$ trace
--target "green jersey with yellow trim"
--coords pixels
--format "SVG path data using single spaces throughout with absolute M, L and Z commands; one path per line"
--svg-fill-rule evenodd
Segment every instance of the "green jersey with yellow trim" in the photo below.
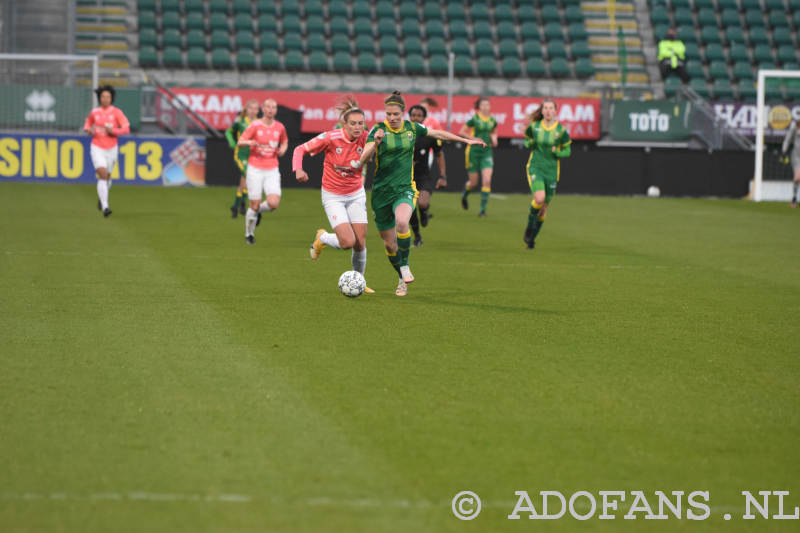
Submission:
M 565 127 L 558 122 L 549 127 L 545 127 L 542 120 L 530 123 L 525 132 L 525 145 L 532 150 L 527 165 L 529 175 L 535 174 L 551 180 L 559 180 L 560 159 L 567 157 L 571 154 L 571 140 Z M 553 147 L 557 148 L 555 153 Z
M 405 120 L 399 129 L 393 130 L 386 121 L 375 125 L 369 132 L 367 142 L 374 142 L 376 132 L 380 129 L 386 133 L 377 148 L 375 157 L 376 161 L 376 170 L 373 184 L 372 201 L 373 207 L 392 203 L 397 195 L 416 190 L 413 180 L 413 159 L 415 142 L 418 136 L 424 136 L 428 134 L 428 129 L 420 124 Z
M 485 118 L 478 113 L 476 113 L 464 124 L 468 127 L 471 128 L 472 136 L 482 140 L 487 144 L 486 148 L 478 146 L 471 146 L 472 152 L 476 151 L 487 150 L 491 152 L 492 147 L 491 138 L 492 133 L 496 130 L 498 124 L 495 118 L 491 116 Z
M 234 157 L 246 165 L 249 157 L 249 146 L 238 146 L 237 144 L 240 137 L 251 123 L 242 113 L 225 132 L 225 136 L 230 146 L 234 151 Z M 239 168 L 243 168 L 241 164 Z

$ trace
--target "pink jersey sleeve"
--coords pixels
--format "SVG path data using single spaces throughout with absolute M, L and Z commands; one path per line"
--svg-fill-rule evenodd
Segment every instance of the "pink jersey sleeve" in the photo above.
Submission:
M 240 135 L 239 141 L 246 140 L 252 140 L 254 133 L 256 129 L 254 126 L 255 122 L 248 126 L 247 128 L 241 136 Z
M 313 138 L 302 145 L 311 156 L 315 155 L 326 149 L 329 144 L 329 136 L 330 132 L 326 132 L 328 133 L 323 133 Z
M 83 129 L 86 130 L 91 130 L 91 128 L 93 124 L 93 112 L 90 112 L 85 121 Z
M 116 136 L 123 135 L 130 133 L 130 124 L 128 120 L 122 111 L 118 107 L 115 110 L 115 116 L 118 126 L 113 128 L 112 129 L 112 134 Z
M 302 164 L 303 158 L 306 152 L 306 148 L 304 144 L 296 147 L 293 153 L 292 162 L 292 170 L 295 172 L 302 168 Z

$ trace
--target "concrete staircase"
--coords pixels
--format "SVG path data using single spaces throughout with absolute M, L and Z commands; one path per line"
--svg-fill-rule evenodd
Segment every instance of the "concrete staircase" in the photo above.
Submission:
M 99 56 L 99 72 L 100 84 L 107 84 L 123 88 L 133 83 L 134 71 L 131 67 L 136 64 L 136 52 L 131 41 L 134 37 L 136 25 L 135 21 L 136 7 L 135 1 L 121 0 L 76 0 L 76 5 L 74 45 L 77 53 L 95 54 Z M 83 80 L 84 84 L 91 81 Z

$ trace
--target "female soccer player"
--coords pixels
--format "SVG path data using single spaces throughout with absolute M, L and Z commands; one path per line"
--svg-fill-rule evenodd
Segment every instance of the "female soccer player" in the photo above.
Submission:
M 420 222 L 424 228 L 428 223 L 428 209 L 430 205 L 430 197 L 433 191 L 433 185 L 431 177 L 429 163 L 431 154 L 435 154 L 439 165 L 441 176 L 436 185 L 438 189 L 444 181 L 446 187 L 444 156 L 441 150 L 442 144 L 441 140 L 429 136 L 417 137 L 414 148 L 414 179 L 419 195 L 417 203 L 419 217 L 416 208 L 412 213 L 410 225 L 414 235 L 413 245 L 417 247 L 423 244 L 420 228 Z M 410 107 L 409 116 L 412 122 L 424 125 L 427 114 L 426 109 L 420 105 Z
M 474 107 L 476 112 L 462 127 L 459 134 L 465 137 L 482 140 L 487 146 L 483 148 L 475 148 L 467 147 L 466 154 L 466 166 L 468 174 L 468 180 L 462 195 L 462 206 L 465 210 L 469 208 L 468 197 L 470 191 L 478 184 L 478 172 L 481 176 L 481 199 L 479 216 L 486 217 L 486 208 L 490 194 L 493 169 L 492 147 L 496 147 L 498 142 L 496 132 L 497 122 L 490 114 L 491 106 L 488 98 L 480 97 L 476 101 Z
M 110 176 L 116 163 L 118 155 L 118 136 L 128 134 L 130 130 L 130 123 L 121 110 L 113 106 L 115 91 L 113 87 L 107 85 L 96 88 L 96 92 L 101 106 L 93 109 L 87 117 L 83 129 L 93 137 L 90 149 L 91 158 L 97 177 L 98 209 L 102 211 L 105 218 L 113 213 L 109 207 L 109 193 L 111 186 Z
M 544 222 L 548 206 L 556 190 L 557 183 L 560 177 L 560 160 L 571 155 L 571 140 L 565 127 L 556 121 L 557 105 L 552 99 L 545 99 L 542 104 L 531 116 L 531 122 L 525 130 L 525 145 L 532 150 L 526 168 L 528 181 L 533 197 L 528 218 L 528 222 L 524 235 L 524 240 L 529 250 L 535 247 L 535 240 Z
M 261 213 L 273 211 L 278 208 L 281 196 L 281 187 L 278 157 L 283 156 L 288 148 L 288 139 L 284 125 L 275 119 L 277 104 L 274 99 L 268 98 L 262 104 L 263 117 L 251 123 L 241 136 L 237 144 L 242 147 L 250 146 L 246 179 L 249 196 L 249 208 L 246 213 L 246 243 L 255 244 L 254 232 L 261 219 Z M 262 193 L 266 194 L 266 200 L 262 202 Z
M 337 107 L 340 112 L 341 128 L 323 133 L 296 148 L 293 153 L 293 169 L 299 183 L 306 183 L 309 177 L 302 167 L 303 157 L 307 154 L 313 156 L 324 151 L 324 159 L 321 194 L 323 206 L 334 233 L 319 229 L 310 249 L 311 259 L 317 259 L 325 245 L 338 249 L 352 249 L 351 259 L 353 269 L 364 275 L 366 263 L 366 247 L 367 217 L 363 170 L 354 167 L 351 163 L 359 161 L 366 142 L 365 115 L 354 98 L 349 96 L 341 99 Z M 365 293 L 375 292 L 367 286 Z
M 798 189 L 800 186 L 800 139 L 798 139 L 798 127 L 800 127 L 800 119 L 792 123 L 790 130 L 784 140 L 782 147 L 782 152 L 783 156 L 787 156 L 791 147 L 793 146 L 790 162 L 793 169 L 793 187 L 792 198 L 790 204 L 792 208 L 797 208 L 797 197 Z
M 411 233 L 409 229 L 409 222 L 417 196 L 417 191 L 413 178 L 413 154 L 416 138 L 428 135 L 438 139 L 464 142 L 470 145 L 486 146 L 480 139 L 468 139 L 440 130 L 429 130 L 423 126 L 403 119 L 406 104 L 399 91 L 395 91 L 384 100 L 386 120 L 374 126 L 369 134 L 366 145 L 359 161 L 353 165 L 359 169 L 375 152 L 376 156 L 376 167 L 371 202 L 377 227 L 383 241 L 389 261 L 400 276 L 396 292 L 399 297 L 407 294 L 407 284 L 414 281 L 408 262 L 411 244 Z
M 244 108 L 235 121 L 226 131 L 225 135 L 232 150 L 234 150 L 234 160 L 240 171 L 240 180 L 235 197 L 234 204 L 230 207 L 232 218 L 237 218 L 238 214 L 245 214 L 246 204 L 246 174 L 249 155 L 249 147 L 239 147 L 237 143 L 241 135 L 254 120 L 256 120 L 259 112 L 259 106 L 257 100 L 252 99 L 245 104 Z

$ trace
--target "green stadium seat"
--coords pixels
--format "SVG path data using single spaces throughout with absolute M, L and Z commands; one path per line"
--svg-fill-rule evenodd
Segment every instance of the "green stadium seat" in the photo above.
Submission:
M 360 53 L 363 52 L 374 53 L 375 47 L 375 41 L 371 36 L 362 34 L 357 37 L 355 43 L 355 47 L 356 51 Z
M 161 0 L 160 4 L 161 6 L 161 11 L 181 11 L 181 2 L 178 0 Z
M 320 50 L 313 50 L 309 55 L 309 69 L 313 71 L 320 72 L 328 71 L 329 67 L 328 56 L 324 51 Z
M 162 34 L 162 47 L 168 47 L 166 46 L 182 48 L 182 33 L 177 29 L 171 28 L 165 30 Z
M 356 35 L 365 34 L 371 34 L 373 27 L 372 21 L 370 18 L 360 17 L 356 17 L 353 23 Z
M 703 69 L 702 65 L 699 61 L 695 60 L 687 60 L 686 65 L 686 70 L 690 77 L 691 78 L 696 78 L 705 77 L 705 73 Z
M 321 35 L 325 33 L 326 29 L 325 23 L 323 17 L 319 15 L 311 15 L 306 19 L 305 30 L 305 35 L 314 34 L 319 34 Z
M 518 18 L 521 23 L 531 22 L 535 23 L 537 18 L 536 13 L 534 6 L 532 2 L 527 2 L 529 3 L 520 4 L 518 8 L 517 14 Z
M 304 44 L 301 35 L 297 33 L 289 33 L 284 36 L 282 42 L 282 50 L 286 52 L 293 51 L 300 51 L 304 50 Z
M 228 19 L 226 15 L 222 13 L 212 13 L 209 18 L 209 27 L 212 31 L 216 29 L 220 29 L 224 30 L 229 31 Z
M 523 51 L 523 57 L 527 58 L 530 57 L 536 57 L 540 58 L 543 54 L 543 44 L 538 40 L 525 40 L 522 45 Z
M 387 19 L 379 20 L 377 27 L 379 36 L 389 36 L 396 37 L 397 31 L 397 25 L 395 21 Z
M 280 56 L 275 48 L 265 48 L 262 42 L 262 51 L 260 55 L 260 65 L 262 69 L 271 70 L 278 70 L 281 65 L 280 60 Z
M 538 26 L 535 22 L 524 22 L 521 26 L 520 36 L 522 40 L 529 39 L 534 39 L 541 40 L 541 35 Z
M 234 40 L 235 44 L 235 48 L 242 49 L 253 49 L 255 46 L 255 37 L 252 31 L 246 30 L 240 30 L 236 35 Z
M 246 14 L 252 16 L 253 10 L 253 6 L 251 0 L 233 0 L 232 11 L 234 15 L 241 14 Z
M 691 79 L 690 82 L 690 87 L 699 95 L 705 98 L 708 98 L 710 94 L 706 81 L 703 79 Z
M 761 0 L 740 0 L 740 5 L 743 10 L 747 10 L 754 9 L 761 10 Z
M 502 39 L 499 43 L 499 52 L 501 57 L 516 57 L 518 54 L 518 49 L 516 40 L 512 39 Z
M 377 71 L 377 67 L 374 55 L 369 53 L 359 53 L 357 60 L 357 70 L 362 73 L 373 73 Z
M 658 6 L 654 6 L 651 10 L 651 22 L 654 24 L 665 24 L 670 25 L 671 23 L 666 7 L 660 5 Z
M 717 61 L 725 61 L 725 56 L 721 44 L 717 43 L 711 43 L 706 46 L 705 51 L 704 57 L 706 62 Z
M 188 47 L 197 47 L 206 48 L 207 44 L 205 34 L 202 30 L 196 29 L 192 29 L 187 32 L 186 39 L 186 43 Z
M 784 0 L 764 0 L 764 7 L 770 10 L 777 9 L 785 10 Z M 800 7 L 800 1 L 797 1 L 795 7 Z M 792 4 L 791 0 L 789 1 L 790 5 Z
M 495 55 L 493 42 L 489 39 L 480 39 L 475 42 L 475 52 L 478 57 L 490 57 L 494 58 Z M 480 64 L 479 69 L 480 71 Z
M 140 30 L 138 35 L 140 48 L 142 46 L 155 46 L 157 43 L 157 34 L 154 28 L 146 28 L 141 30 Z
M 514 15 L 512 9 L 509 5 L 505 4 L 496 5 L 494 12 L 494 20 L 500 22 L 505 21 L 514 22 Z
M 457 56 L 471 56 L 471 49 L 469 45 L 469 41 L 465 38 L 458 38 L 451 40 L 449 50 Z
M 653 35 L 654 33 L 654 42 L 657 46 L 658 42 L 664 39 L 670 26 L 666 24 L 661 23 L 654 25 Z
M 410 20 L 417 21 L 419 15 L 416 4 L 413 2 L 403 2 L 399 7 L 399 15 L 401 20 L 406 21 Z
M 466 18 L 465 12 L 463 4 L 454 2 L 452 3 L 448 3 L 445 11 L 448 21 L 464 21 Z
M 395 53 L 388 53 L 382 55 L 381 60 L 381 72 L 386 73 L 392 74 L 401 72 L 402 69 L 399 55 Z
M 438 20 L 427 20 L 425 28 L 425 33 L 428 38 L 429 39 L 433 37 L 445 37 L 445 32 L 443 24 Z
M 740 61 L 733 64 L 733 78 L 740 80 L 753 79 L 753 71 L 751 67 L 749 62 Z
M 137 0 L 137 7 L 139 12 L 146 11 L 156 11 L 156 0 Z
M 183 67 L 183 62 L 182 55 L 180 49 L 176 47 L 166 47 L 163 51 L 163 65 L 166 67 Z
M 451 38 L 467 38 L 469 35 L 467 24 L 462 21 L 455 21 L 448 23 L 448 33 Z
M 682 85 L 681 81 L 675 76 L 672 76 L 667 78 L 664 82 L 664 88 L 665 94 L 668 98 L 672 98 L 676 96 Z
M 753 10 L 749 10 L 745 12 L 745 21 L 747 25 L 751 27 L 756 26 L 764 26 L 764 20 L 761 12 L 758 8 Z
M 277 20 L 274 15 L 262 13 L 259 16 L 257 20 L 256 27 L 260 33 L 267 32 L 277 33 Z
M 539 76 L 539 77 L 543 76 L 546 72 L 544 61 L 539 57 L 531 57 L 526 60 L 525 67 L 526 72 L 528 76 Z
M 709 66 L 709 74 L 712 79 L 723 78 L 727 79 L 729 74 L 728 73 L 727 64 L 723 61 L 712 61 Z
M 676 25 L 685 25 L 694 26 L 694 17 L 690 9 L 686 8 L 679 8 L 674 11 L 674 21 Z
M 683 41 L 684 43 L 689 42 L 696 42 L 697 39 L 695 31 L 693 26 L 682 26 L 677 28 L 677 35 L 678 39 Z
M 240 48 L 236 53 L 236 68 L 244 70 L 248 70 L 256 68 L 256 61 L 254 53 L 252 49 L 248 48 Z
M 727 78 L 720 78 L 713 81 L 712 87 L 712 91 L 715 99 L 720 100 L 729 100 L 733 98 L 734 92 L 730 82 Z
M 507 21 L 500 21 L 496 26 L 496 32 L 499 39 L 517 39 L 517 31 L 515 26 L 513 22 Z
M 384 54 L 389 53 L 394 54 L 398 54 L 399 52 L 398 40 L 393 36 L 385 36 L 380 38 L 379 43 L 380 54 Z
M 328 26 L 325 31 L 326 35 L 333 36 L 339 35 L 347 33 L 352 33 L 348 26 L 348 22 L 346 18 L 338 15 L 331 18 L 328 22 Z
M 563 41 L 558 40 L 554 40 L 547 43 L 547 50 L 549 58 L 557 58 L 555 57 L 566 58 L 567 54 L 566 48 Z
M 412 54 L 422 54 L 423 52 L 422 40 L 417 38 L 413 38 L 411 39 L 403 40 L 403 51 L 405 55 Z
M 751 45 L 765 44 L 770 43 L 766 29 L 763 27 L 757 26 L 750 28 L 749 38 Z
M 204 69 L 208 67 L 206 52 L 203 48 L 195 47 L 189 49 L 187 56 L 187 66 L 190 68 L 197 68 Z
M 280 13 L 282 17 L 291 16 L 296 16 L 299 18 L 301 14 L 301 7 L 299 3 L 290 1 L 281 2 L 281 8 Z
M 778 48 L 778 52 L 777 56 L 779 61 L 783 64 L 792 63 L 796 62 L 798 58 L 794 47 L 790 45 L 783 45 Z
M 487 21 L 478 21 L 473 26 L 473 33 L 476 38 L 492 38 L 492 28 L 491 24 Z
M 168 11 L 161 14 L 161 29 L 181 29 L 181 18 L 180 14 L 176 11 Z
M 797 9 L 792 16 L 792 20 L 795 27 L 796 28 L 800 28 L 800 9 Z
M 281 18 L 281 33 L 284 34 L 302 34 L 302 26 L 299 17 L 295 15 L 288 15 Z
M 409 54 L 406 56 L 405 69 L 406 73 L 411 74 L 425 74 L 425 64 L 422 55 L 418 54 Z
M 594 75 L 595 71 L 594 67 L 590 58 L 587 57 L 577 58 L 575 65 L 575 72 L 577 77 L 581 78 L 585 78 L 590 77 Z
M 466 76 L 474 75 L 474 69 L 471 61 L 469 57 L 461 55 L 462 56 L 456 56 L 454 63 L 454 70 L 455 74 L 460 75 L 468 75 Z
M 774 60 L 771 47 L 765 44 L 759 44 L 754 47 L 753 52 L 753 58 L 755 62 L 759 63 L 767 61 L 772 61 Z
M 418 20 L 414 19 L 404 19 L 401 25 L 401 32 L 403 40 L 410 39 L 420 39 L 422 35 L 422 29 L 420 25 Z
M 296 49 L 292 49 L 287 51 L 284 57 L 284 65 L 287 70 L 297 71 L 298 70 L 305 70 L 305 59 L 303 54 L 300 50 Z
M 749 56 L 747 47 L 743 44 L 739 43 L 732 43 L 729 52 L 730 59 L 732 62 L 741 61 L 749 61 Z
M 685 55 L 686 59 L 700 59 L 701 56 L 699 52 L 699 49 L 696 43 L 685 43 Z M 574 45 L 573 48 L 574 50 Z M 720 49 L 721 51 L 721 46 Z
M 138 29 L 157 29 L 157 21 L 155 13 L 150 11 L 146 11 L 144 12 L 140 11 L 138 15 Z
M 717 27 L 717 18 L 715 12 L 713 8 L 702 8 L 698 10 L 697 21 L 701 28 L 702 27 L 713 26 Z
M 490 16 L 489 11 L 486 5 L 482 3 L 473 3 L 471 7 L 470 14 L 471 20 L 474 22 L 481 20 L 488 20 Z
M 694 0 L 694 4 L 696 8 L 700 9 L 707 8 L 715 8 L 715 4 L 714 0 Z
M 792 35 L 791 30 L 787 27 L 783 28 L 776 28 L 773 32 L 773 39 L 774 43 L 778 46 L 785 45 L 792 45 Z
M 330 40 L 331 48 L 334 53 L 341 52 L 350 52 L 351 48 L 351 41 L 349 37 L 345 35 L 338 34 L 334 34 Z
M 429 62 L 429 70 L 431 74 L 447 74 L 448 70 L 448 62 L 447 58 L 443 55 L 439 54 L 435 54 L 430 57 Z
M 734 8 L 727 8 L 722 10 L 721 15 L 721 20 L 723 27 L 732 26 L 730 25 L 740 26 L 741 23 L 738 10 Z
M 588 39 L 588 34 L 585 28 L 583 23 L 574 23 L 569 25 L 567 33 L 570 41 L 580 40 L 584 40 Z
M 254 25 L 254 20 L 252 16 L 248 14 L 240 13 L 234 17 L 234 29 L 238 31 L 241 30 L 252 30 Z
M 307 47 L 310 52 L 318 51 L 325 52 L 327 47 L 327 43 L 328 41 L 323 34 L 319 33 L 312 33 L 307 36 L 306 43 Z
M 217 13 L 227 15 L 229 11 L 229 6 L 227 0 L 209 0 L 208 4 L 210 13 L 213 14 Z
M 352 72 L 352 66 L 351 55 L 349 52 L 339 51 L 334 54 L 333 61 L 333 67 L 335 71 L 340 72 Z
M 562 57 L 556 57 L 551 60 L 550 65 L 550 74 L 555 78 L 562 78 L 569 77 L 571 73 L 569 66 L 566 59 Z
M 701 40 L 706 43 L 717 43 L 721 42 L 721 37 L 720 32 L 716 26 L 707 26 L 702 29 L 701 34 Z
M 396 19 L 395 11 L 393 2 L 385 1 L 379 1 L 376 7 L 376 15 L 379 20 L 385 18 Z
M 275 33 L 270 31 L 266 31 L 259 34 L 259 47 L 261 50 L 272 49 L 278 51 L 280 44 Z
M 436 20 L 442 20 L 442 12 L 440 3 L 436 2 L 425 2 L 423 8 L 423 19 L 427 21 Z
M 565 21 L 569 24 L 574 23 L 578 23 L 583 24 L 584 18 L 583 11 L 579 5 L 571 5 L 566 8 L 565 13 Z
M 542 21 L 546 24 L 549 22 L 556 22 L 561 23 L 561 18 L 560 14 L 556 5 L 548 4 L 541 7 L 541 15 Z
M 203 14 L 198 12 L 191 12 L 186 15 L 185 22 L 185 26 L 187 30 L 198 30 L 205 31 L 205 19 Z
M 371 8 L 371 3 L 364 0 L 356 0 L 352 6 L 352 13 L 354 17 L 364 16 L 370 19 L 372 15 Z
M 324 13 L 324 8 L 322 2 L 319 0 L 306 0 L 304 7 L 304 13 L 306 17 L 316 16 L 323 17 Z
M 267 14 L 275 16 L 277 11 L 275 5 L 274 0 L 255 0 L 255 7 L 257 15 Z
M 754 80 L 750 79 L 745 80 L 741 80 L 738 85 L 737 91 L 739 100 L 751 101 L 755 101 L 757 95 L 757 91 Z
M 725 40 L 728 44 L 735 43 L 744 43 L 745 41 L 744 33 L 741 27 L 737 26 L 732 26 L 725 29 Z
M 501 68 L 503 76 L 510 77 L 519 77 L 522 73 L 522 67 L 520 61 L 515 57 L 507 57 L 503 59 L 501 64 Z
M 545 25 L 544 35 L 548 40 L 555 39 L 563 39 L 563 32 L 561 23 L 550 22 Z
M 478 74 L 481 76 L 495 76 L 498 74 L 497 63 L 494 58 L 488 57 L 481 57 L 478 59 L 477 66 Z
M 218 48 L 223 48 L 228 49 L 230 46 L 230 36 L 229 32 L 222 30 L 214 30 L 211 34 L 210 42 L 212 51 Z
M 341 17 L 348 18 L 349 14 L 346 2 L 334 1 L 328 3 L 328 12 L 331 17 Z
M 572 56 L 577 59 L 584 58 L 590 58 L 591 52 L 587 41 L 584 40 L 580 41 L 576 41 L 572 42 L 571 47 Z
M 426 44 L 427 54 L 429 57 L 433 55 L 441 54 L 445 54 L 447 51 L 447 47 L 445 42 L 443 38 L 439 37 L 434 37 L 429 39 L 428 39 Z
M 739 8 L 739 0 L 717 0 L 717 4 L 720 9 L 732 8 L 737 9 Z
M 138 59 L 140 67 L 152 67 L 157 66 L 158 59 L 155 47 L 151 45 L 139 46 L 139 59 Z

